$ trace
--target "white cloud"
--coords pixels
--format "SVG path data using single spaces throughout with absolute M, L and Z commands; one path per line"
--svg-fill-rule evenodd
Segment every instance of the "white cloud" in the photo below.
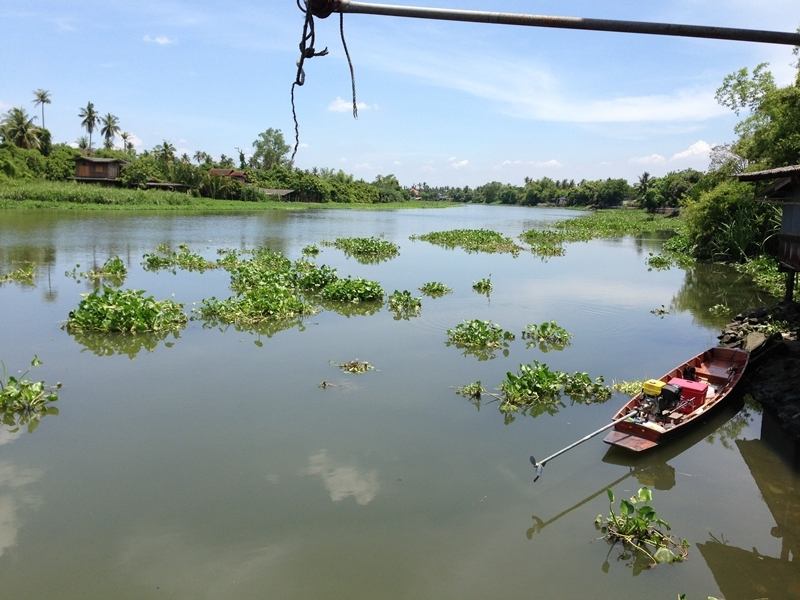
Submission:
M 136 149 L 142 148 L 144 145 L 143 141 L 140 137 L 133 133 L 129 133 L 129 141 L 133 146 Z
M 352 112 L 352 100 L 345 100 L 342 98 L 337 96 L 328 106 L 328 110 L 332 112 Z M 365 102 L 357 102 L 356 105 L 359 111 L 377 110 L 377 105 L 370 105 Z
M 161 35 L 153 36 L 147 34 L 143 36 L 143 41 L 146 43 L 153 43 L 159 45 L 170 45 L 175 43 L 175 40 L 165 35 Z
M 707 142 L 703 140 L 699 140 L 692 144 L 685 150 L 675 153 L 670 160 L 675 161 L 698 158 L 708 159 L 712 150 L 712 146 Z
M 655 165 L 662 164 L 666 162 L 666 158 L 659 154 L 655 153 L 650 155 L 638 157 L 634 157 L 628 160 L 633 164 L 650 165 Z
M 495 168 L 514 167 L 523 166 L 544 169 L 554 169 L 563 167 L 563 163 L 562 163 L 556 159 L 545 160 L 541 161 L 515 159 L 517 160 L 504 160 Z
M 464 168 L 469 165 L 469 159 L 463 159 L 459 160 L 455 157 L 451 157 L 448 161 L 450 165 L 453 169 L 459 170 Z

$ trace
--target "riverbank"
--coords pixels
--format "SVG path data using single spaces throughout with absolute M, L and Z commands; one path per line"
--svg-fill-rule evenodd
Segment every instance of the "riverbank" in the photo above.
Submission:
M 190 211 L 230 211 L 253 212 L 269 210 L 345 209 L 368 210 L 387 210 L 429 208 L 445 208 L 458 205 L 456 203 L 440 201 L 414 201 L 379 203 L 337 203 L 333 202 L 319 203 L 277 201 L 253 202 L 196 197 L 182 192 L 109 187 L 71 182 L 29 181 L 0 181 L 0 209 L 97 210 L 144 210 L 171 211 L 175 210 Z
M 740 347 L 750 350 L 752 363 L 747 377 L 743 382 L 743 393 L 752 395 L 777 422 L 782 430 L 796 443 L 800 443 L 800 303 L 781 303 L 769 308 L 758 308 L 739 315 L 723 330 L 719 337 L 721 346 Z

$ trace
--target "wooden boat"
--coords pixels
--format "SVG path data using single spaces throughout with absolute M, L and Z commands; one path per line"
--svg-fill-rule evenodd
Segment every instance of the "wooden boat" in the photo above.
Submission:
M 715 347 L 700 354 L 673 369 L 660 378 L 658 385 L 673 383 L 682 389 L 680 399 L 671 406 L 665 406 L 660 398 L 647 394 L 644 390 L 629 400 L 614 416 L 614 426 L 604 439 L 606 443 L 638 452 L 658 446 L 719 406 L 729 397 L 740 380 L 748 363 L 750 353 L 739 349 Z M 688 397 L 686 393 L 693 393 L 695 397 Z

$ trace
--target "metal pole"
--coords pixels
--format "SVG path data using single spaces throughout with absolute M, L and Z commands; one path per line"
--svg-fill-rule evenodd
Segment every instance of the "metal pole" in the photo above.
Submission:
M 378 15 L 469 22 L 616 32 L 718 39 L 800 46 L 800 33 L 770 31 L 695 25 L 557 16 L 510 13 L 377 4 L 347 0 L 309 0 L 308 5 L 314 15 L 323 18 L 334 12 Z

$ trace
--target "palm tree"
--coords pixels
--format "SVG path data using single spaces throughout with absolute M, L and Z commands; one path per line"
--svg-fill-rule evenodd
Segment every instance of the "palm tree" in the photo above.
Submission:
M 110 149 L 113 147 L 113 142 L 114 138 L 121 130 L 118 117 L 108 112 L 101 120 L 102 125 L 101 132 L 105 139 L 105 143 L 104 144 L 105 148 Z
M 96 111 L 93 103 L 90 100 L 85 108 L 81 108 L 78 116 L 82 119 L 81 124 L 87 131 L 89 136 L 89 144 L 88 148 L 90 152 L 92 148 L 92 134 L 99 121 L 99 117 Z
M 131 135 L 129 132 L 123 131 L 119 134 L 123 145 L 123 150 L 130 153 L 133 149 L 133 144 L 131 141 Z
M 10 143 L 22 148 L 33 149 L 38 149 L 40 146 L 40 136 L 41 130 L 33 124 L 34 117 L 29 117 L 26 111 L 20 107 L 14 107 L 7 112 L 0 123 L 0 132 L 5 142 Z
M 162 144 L 157 146 L 153 148 L 154 153 L 164 162 L 170 162 L 174 161 L 176 148 L 168 140 L 164 140 Z
M 51 104 L 51 96 L 49 91 L 40 88 L 33 92 L 34 96 L 34 100 L 33 102 L 35 106 L 41 106 L 42 120 L 42 129 L 46 128 L 45 127 L 44 110 L 44 104 Z
M 78 138 L 76 142 L 77 146 L 80 150 L 87 150 L 89 147 L 89 142 L 87 137 L 86 136 L 82 136 Z

